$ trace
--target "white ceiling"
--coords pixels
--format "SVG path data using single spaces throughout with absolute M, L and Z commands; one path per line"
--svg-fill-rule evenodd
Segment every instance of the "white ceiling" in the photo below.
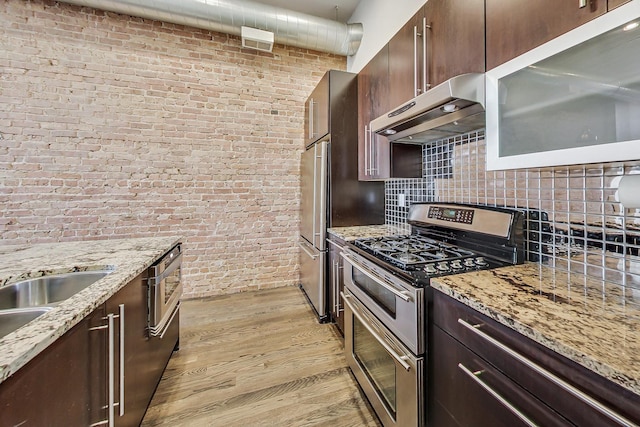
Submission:
M 255 0 L 256 2 L 311 15 L 346 23 L 353 13 L 360 0 L 297 0 L 293 1 L 289 0 Z

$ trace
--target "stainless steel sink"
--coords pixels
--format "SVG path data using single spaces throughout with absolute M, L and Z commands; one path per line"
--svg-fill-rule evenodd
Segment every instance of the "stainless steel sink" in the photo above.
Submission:
M 0 311 L 0 339 L 30 322 L 53 308 L 49 307 L 30 307 L 32 308 L 13 309 Z
M 22 281 L 9 285 L 0 288 L 0 310 L 40 306 L 50 305 L 54 305 L 72 296 L 78 292 L 84 289 L 111 272 L 110 270 L 97 270 L 93 271 L 81 271 L 57 275 L 45 276 Z

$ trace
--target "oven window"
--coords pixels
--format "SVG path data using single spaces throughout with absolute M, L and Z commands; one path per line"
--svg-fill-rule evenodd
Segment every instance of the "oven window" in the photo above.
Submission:
M 381 286 L 373 280 L 356 268 L 352 268 L 352 281 L 390 315 L 395 319 L 396 317 L 396 298 L 394 294 Z
M 165 290 L 164 299 L 165 304 L 168 302 L 176 288 L 180 285 L 180 272 L 181 268 L 179 266 L 172 274 L 168 276 L 164 279 L 165 283 Z
M 394 419 L 396 418 L 396 365 L 394 360 L 371 333 L 367 330 L 357 318 L 353 315 L 353 350 L 355 358 L 358 362 L 376 389 L 378 395 L 389 411 Z

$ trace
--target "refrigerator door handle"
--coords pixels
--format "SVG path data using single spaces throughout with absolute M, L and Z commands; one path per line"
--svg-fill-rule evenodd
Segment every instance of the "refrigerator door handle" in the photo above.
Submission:
M 308 244 L 307 243 L 303 241 L 299 241 L 298 244 L 298 245 L 308 256 L 314 260 L 318 258 L 320 255 L 319 253 L 317 254 L 312 253 L 308 248 Z

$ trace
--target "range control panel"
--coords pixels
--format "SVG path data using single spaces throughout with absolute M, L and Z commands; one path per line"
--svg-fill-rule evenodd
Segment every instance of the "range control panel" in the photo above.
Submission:
M 452 222 L 467 224 L 473 224 L 474 210 L 470 209 L 455 208 L 436 206 L 430 206 L 428 213 L 428 218 Z

